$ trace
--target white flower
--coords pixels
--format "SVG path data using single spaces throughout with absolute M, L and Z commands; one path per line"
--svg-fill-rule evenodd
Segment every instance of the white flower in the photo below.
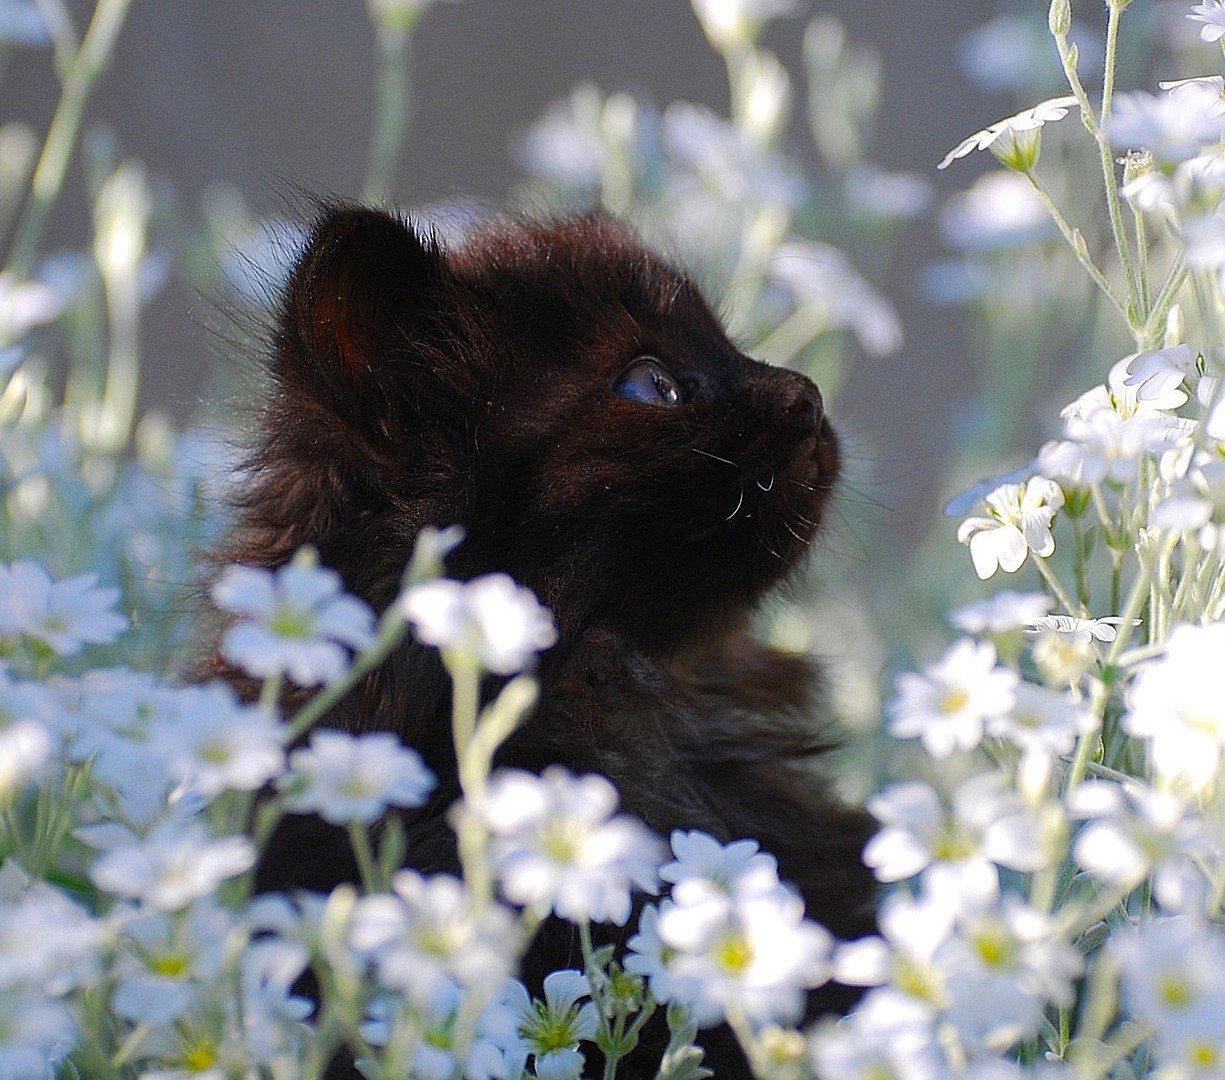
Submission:
M 989 598 L 968 604 L 953 610 L 950 614 L 950 620 L 957 629 L 969 634 L 1006 634 L 1048 614 L 1055 601 L 1044 593 L 1023 593 L 1012 590 L 1002 590 Z
M 7 799 L 41 774 L 52 758 L 54 722 L 57 713 L 52 696 L 42 684 L 14 680 L 0 664 L 0 801 Z
M 227 879 L 245 872 L 254 865 L 256 854 L 250 839 L 240 836 L 213 838 L 201 823 L 170 819 L 154 828 L 145 838 L 132 840 L 103 853 L 91 867 L 90 876 L 99 888 L 116 896 L 139 899 L 160 911 L 177 912 L 193 901 L 210 895 Z
M 1225 132 L 1225 104 L 1220 95 L 1200 85 L 1183 84 L 1160 95 L 1136 92 L 1116 95 L 1112 112 L 1107 121 L 1106 130 L 1111 142 L 1117 149 L 1148 150 L 1158 162 L 1177 163 L 1195 156 L 1205 147 L 1220 141 Z
M 66 1055 L 74 1046 L 77 1034 L 77 1023 L 66 1004 L 46 997 L 39 992 L 24 988 L 0 995 L 0 1075 L 9 1080 L 45 1080 L 53 1074 L 51 1064 Z
M 881 357 L 897 350 L 902 345 L 902 328 L 891 306 L 853 267 L 843 252 L 827 244 L 799 240 L 782 243 L 774 250 L 767 267 L 768 278 L 787 287 L 796 306 L 822 313 L 829 326 L 851 328 L 866 353 Z
M 963 157 L 976 150 L 991 149 L 1003 163 L 1023 171 L 1033 165 L 1036 160 L 1036 132 L 1047 123 L 1062 119 L 1076 103 L 1076 98 L 1069 95 L 1046 100 L 970 135 L 950 151 L 936 168 L 944 169 L 955 160 Z
M 673 884 L 673 894 L 696 888 L 708 889 L 725 896 L 739 894 L 757 888 L 769 890 L 777 884 L 777 863 L 773 856 L 760 851 L 755 840 L 742 840 L 723 845 L 705 832 L 674 830 L 670 838 L 674 860 L 663 865 L 659 871 L 660 879 Z
M 1213 779 L 1225 741 L 1225 670 L 1220 662 L 1225 653 L 1225 622 L 1204 626 L 1177 625 L 1167 639 L 1165 657 L 1139 671 L 1128 693 L 1128 711 L 1121 722 L 1126 733 L 1149 740 L 1153 763 L 1160 777 L 1183 781 L 1199 792 Z
M 416 751 L 404 746 L 394 735 L 384 732 L 354 735 L 337 731 L 320 730 L 313 733 L 308 746 L 291 750 L 288 772 L 278 778 L 277 785 L 291 811 L 317 813 L 332 824 L 373 821 L 390 806 L 411 807 L 420 806 L 434 785 L 434 779 Z
M 986 516 L 973 516 L 963 522 L 956 533 L 958 541 L 968 545 L 975 570 L 980 579 L 990 578 L 999 568 L 1010 573 L 1020 568 L 1031 550 L 1043 559 L 1053 553 L 1055 544 L 1050 525 L 1064 500 L 1063 494 L 1056 482 L 1041 476 L 1034 476 L 1023 484 L 1003 484 L 985 498 Z
M 1032 620 L 1026 627 L 1027 632 L 1034 634 L 1045 634 L 1053 632 L 1080 642 L 1088 642 L 1092 640 L 1103 642 L 1111 642 L 1117 639 L 1117 627 L 1126 623 L 1133 626 L 1141 625 L 1139 619 L 1128 620 L 1118 617 L 1086 618 L 1057 614 L 1045 616 Z
M 1185 1077 L 1189 1080 L 1223 1080 L 1225 1076 L 1225 1016 L 1221 1016 L 1215 1030 L 1192 1034 L 1175 1031 L 1153 1040 L 1153 1059 L 1157 1068 L 1155 1074 L 1162 1077 Z
M 1078 737 L 1091 729 L 1095 722 L 1092 713 L 1065 693 L 1022 681 L 1016 687 L 1013 707 L 1005 714 L 990 718 L 987 722 L 987 734 L 1007 739 L 1024 752 L 1057 756 L 1071 751 Z
M 707 1026 L 720 1022 L 732 1008 L 757 1027 L 771 1023 L 794 1023 L 802 1014 L 806 990 L 822 985 L 831 975 L 830 956 L 833 940 L 824 928 L 805 918 L 802 900 L 778 883 L 771 889 L 728 898 L 707 890 L 683 900 L 676 895 L 660 904 L 654 930 L 670 954 L 666 961 L 666 981 L 662 984 L 672 1000 L 684 1002 L 699 1025 Z M 652 990 L 658 996 L 662 995 L 661 983 L 652 979 Z
M 957 906 L 946 902 L 944 898 L 924 889 L 918 897 L 899 892 L 890 894 L 881 904 L 877 921 L 880 934 L 839 945 L 834 954 L 834 978 L 842 984 L 855 986 L 889 986 L 934 1017 L 946 1002 L 944 973 L 935 962 L 937 951 L 952 933 Z
M 598 1013 L 592 1001 L 579 1002 L 590 995 L 590 987 L 580 971 L 566 970 L 551 973 L 543 979 L 544 1000 L 533 1002 L 524 987 L 516 981 L 510 984 L 505 1001 L 507 1007 L 514 1013 L 520 1038 L 533 1059 L 534 1075 L 542 1080 L 579 1080 L 585 1062 L 584 1054 L 578 1049 L 580 1041 L 593 1041 L 598 1031 Z
M 154 728 L 151 746 L 168 764 L 173 776 L 191 783 L 193 789 L 206 798 L 213 798 L 224 790 L 253 791 L 283 771 L 285 756 L 282 748 L 289 730 L 272 714 L 261 709 L 241 704 L 230 687 L 222 683 L 183 689 L 172 698 L 174 710 Z
M 112 1001 L 115 1011 L 125 1019 L 159 1025 L 166 1024 L 184 1014 L 194 1004 L 203 988 L 221 972 L 228 935 L 233 928 L 233 919 L 224 909 L 206 902 L 192 905 L 186 912 L 172 917 L 161 912 L 125 921 L 120 954 L 115 966 L 116 989 Z
M 718 49 L 726 49 L 749 44 L 755 41 L 763 24 L 774 18 L 794 13 L 799 8 L 795 0 L 691 0 L 693 9 L 711 43 Z
M 506 897 L 514 903 L 551 911 L 573 922 L 594 921 L 624 924 L 630 915 L 632 888 L 655 892 L 660 853 L 658 840 L 636 819 L 614 813 L 619 796 L 610 781 L 598 775 L 573 776 L 560 766 L 550 766 L 539 776 L 514 769 L 494 775 L 483 803 L 469 809 L 480 816 L 492 835 L 489 858 Z
M 1181 424 L 1146 410 L 1126 416 L 1111 408 L 1098 408 L 1086 415 L 1069 415 L 1065 421 L 1065 440 L 1048 442 L 1040 449 L 1035 466 L 1069 486 L 1084 487 L 1108 481 L 1121 484 L 1136 481 L 1140 457 L 1159 455 L 1174 446 L 1182 434 Z
M 862 858 L 882 882 L 902 881 L 933 866 L 949 868 L 952 877 L 973 879 L 985 888 L 999 880 L 992 863 L 1022 871 L 1036 870 L 1050 862 L 1037 820 L 1027 811 L 1019 796 L 1010 790 L 1002 773 L 983 773 L 960 782 L 947 806 L 933 787 L 920 781 L 896 782 L 870 798 L 865 807 L 884 827 L 866 844 Z
M 101 971 L 103 950 L 111 937 L 109 928 L 52 887 L 40 882 L 29 885 L 12 898 L 0 902 L 0 999 L 22 986 L 36 986 L 46 993 L 57 996 L 74 987 L 90 985 Z
M 352 947 L 372 959 L 382 986 L 405 991 L 415 1003 L 424 1003 L 449 979 L 467 988 L 496 984 L 511 974 L 518 945 L 518 933 L 510 914 L 498 905 L 487 905 L 480 914 L 474 913 L 469 895 L 461 881 L 444 873 L 427 878 L 411 870 L 402 870 L 393 878 L 391 895 L 364 896 L 357 901 L 349 930 Z
M 1189 910 L 1204 901 L 1208 882 L 1200 866 L 1210 864 L 1220 867 L 1222 852 L 1202 818 L 1191 808 L 1186 799 L 1172 793 L 1155 791 L 1136 782 L 1119 784 L 1093 779 L 1077 786 L 1065 797 L 1069 813 L 1086 821 L 1073 844 L 1073 855 L 1080 866 L 1111 887 L 1129 892 L 1152 874 L 1154 894 L 1167 912 Z
M 1189 455 L 1173 453 L 1161 461 L 1161 474 L 1169 483 L 1169 493 L 1158 501 L 1149 516 L 1152 527 L 1198 534 L 1199 543 L 1206 548 L 1216 548 L 1222 536 L 1221 525 L 1225 520 L 1225 462 L 1216 452 L 1187 449 Z
M 827 1080 L 942 1080 L 952 1074 L 939 1048 L 933 1022 L 929 1012 L 906 998 L 888 991 L 875 991 L 866 996 L 854 1013 L 837 1022 L 828 1020 L 815 1027 L 809 1037 L 809 1054 L 814 1076 Z
M 213 600 L 224 610 L 242 616 L 224 633 L 220 647 L 225 657 L 258 679 L 286 675 L 303 687 L 333 682 L 343 675 L 348 666 L 348 649 L 361 650 L 373 643 L 373 614 L 365 603 L 344 593 L 340 576 L 328 568 L 318 566 L 308 549 L 302 550 L 288 564 L 274 571 L 248 566 L 230 566 L 212 588 Z
M 1220 40 L 1225 34 L 1225 7 L 1220 0 L 1204 0 L 1204 2 L 1193 6 L 1187 18 L 1193 21 L 1198 21 L 1205 24 L 1200 30 L 1200 38 L 1206 42 L 1214 42 Z
M 59 656 L 74 655 L 86 644 L 107 644 L 128 628 L 128 620 L 111 610 L 120 596 L 119 589 L 97 587 L 97 575 L 85 574 L 55 582 L 43 567 L 34 559 L 19 559 L 8 565 L 0 564 L 0 638 L 28 637 Z
M 945 970 L 950 1001 L 946 1014 L 965 1044 L 999 1052 L 1038 1031 L 1048 1004 L 1067 1006 L 1073 999 L 1073 981 L 1083 971 L 1083 959 L 1073 946 L 1060 938 L 1055 918 L 1032 907 L 1013 894 L 964 906 L 953 934 L 940 946 L 935 961 Z
M 530 590 L 518 585 L 506 574 L 488 574 L 466 582 L 438 579 L 410 587 L 399 601 L 419 640 L 426 644 L 477 658 L 486 669 L 497 674 L 513 674 L 528 665 L 534 655 L 555 643 L 557 635 L 551 614 L 541 606 Z
M 63 309 L 64 301 L 59 292 L 45 283 L 34 281 L 19 281 L 11 271 L 0 272 L 0 346 L 10 345 L 18 341 L 33 327 L 49 322 L 57 317 Z
M 1225 999 L 1225 934 L 1221 928 L 1184 915 L 1172 918 L 1144 921 L 1121 932 L 1110 945 L 1120 962 L 1122 1001 L 1132 1018 L 1155 1026 L 1160 1036 L 1218 1034 L 1221 1020 L 1221 1001 Z
M 256 1062 L 271 1063 L 275 1058 L 301 1060 L 308 1030 L 302 1022 L 313 1012 L 314 1003 L 307 998 L 293 994 L 292 990 L 305 969 L 308 956 L 294 944 L 273 938 L 263 938 L 247 944 L 240 959 L 240 975 L 243 1031 L 245 1047 Z
M 1022 246 L 1044 238 L 1052 231 L 1052 223 L 1048 212 L 1028 180 L 1016 172 L 997 171 L 985 174 L 964 191 L 951 195 L 940 212 L 941 232 L 950 246 L 960 251 L 977 252 Z
M 1195 357 L 1185 345 L 1169 349 L 1149 351 L 1125 356 L 1111 366 L 1106 382 L 1083 393 L 1061 410 L 1060 415 L 1065 420 L 1088 418 L 1101 411 L 1111 411 L 1126 420 L 1139 416 L 1162 417 L 1186 403 L 1188 396 L 1182 385 L 1195 371 Z
M 1182 386 L 1198 377 L 1198 356 L 1186 343 L 1168 348 L 1146 351 L 1124 358 L 1126 376 L 1122 385 L 1133 390 L 1137 407 L 1144 405 L 1157 409 L 1176 409 L 1187 401 L 1187 395 Z
M 900 738 L 919 737 L 928 753 L 937 758 L 947 757 L 955 751 L 972 749 L 980 744 L 987 719 L 1002 715 L 1012 708 L 1017 680 L 1016 674 L 997 665 L 995 648 L 989 644 L 963 639 L 955 644 L 937 661 L 920 673 L 904 673 L 897 678 L 898 696 L 890 703 L 887 727 L 890 734 Z
M 75 680 L 53 685 L 65 708 L 65 728 L 70 737 L 66 750 L 69 760 L 89 763 L 96 801 L 105 800 L 104 816 L 142 828 L 150 826 L 165 809 L 171 783 L 169 766 L 162 753 L 151 744 L 152 737 L 159 725 L 176 714 L 175 695 L 180 692 L 159 685 L 152 676 L 122 668 L 94 670 Z

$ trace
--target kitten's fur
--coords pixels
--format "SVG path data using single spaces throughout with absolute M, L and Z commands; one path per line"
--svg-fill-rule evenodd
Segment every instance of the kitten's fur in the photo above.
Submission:
M 872 883 L 858 856 L 870 830 L 866 818 L 829 800 L 806 762 L 823 747 L 817 675 L 808 661 L 762 647 L 745 630 L 753 605 L 803 558 L 836 475 L 839 453 L 815 385 L 797 373 L 749 361 L 732 346 L 690 280 L 605 216 L 491 228 L 450 253 L 380 211 L 344 206 L 321 213 L 285 292 L 271 362 L 272 385 L 226 558 L 274 568 L 311 543 L 351 590 L 381 610 L 393 597 L 417 533 L 424 525 L 462 524 L 467 538 L 447 562 L 454 577 L 504 570 L 531 588 L 556 615 L 560 641 L 540 659 L 541 705 L 499 753 L 499 762 L 537 770 L 552 762 L 609 776 L 621 792 L 622 807 L 665 837 L 675 828 L 706 830 L 721 840 L 756 837 L 804 896 L 810 914 L 845 939 L 871 930 Z M 352 731 L 391 730 L 420 751 L 440 782 L 428 807 L 407 815 L 409 863 L 430 872 L 458 867 L 445 812 L 458 793 L 449 729 L 449 683 L 434 653 L 409 642 L 330 714 L 326 723 Z M 260 867 L 260 888 L 327 888 L 356 876 L 347 838 L 314 818 L 293 818 L 280 829 Z M 570 928 L 549 923 L 526 958 L 525 978 L 580 962 Z M 674 406 L 631 399 L 619 380 L 647 357 L 674 378 L 682 399 Z M 729 1041 L 715 1034 L 706 1041 L 719 1075 L 744 1075 L 747 1066 Z M 811 1011 L 847 1008 L 850 992 L 831 985 L 812 995 Z

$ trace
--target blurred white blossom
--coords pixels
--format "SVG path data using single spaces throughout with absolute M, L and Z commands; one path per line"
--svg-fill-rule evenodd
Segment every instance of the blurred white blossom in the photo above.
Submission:
M 1219 1037 L 1221 1020 L 1220 1003 L 1225 996 L 1225 930 L 1190 916 L 1177 916 L 1165 919 L 1151 919 L 1123 930 L 1110 945 L 1120 964 L 1123 1005 L 1134 1019 L 1155 1026 L 1160 1036 L 1173 1035 Z
M 1054 605 L 1054 600 L 1045 594 L 1032 592 L 1026 593 L 1005 589 L 994 593 L 991 597 L 955 608 L 950 614 L 950 620 L 956 628 L 968 634 L 1001 634 L 1024 627 L 1048 614 Z
M 410 587 L 399 601 L 419 640 L 426 644 L 478 660 L 489 671 L 499 674 L 512 674 L 525 668 L 537 653 L 552 646 L 558 637 L 550 611 L 540 605 L 530 590 L 517 584 L 506 574 L 488 574 L 466 582 L 438 579 Z
M 250 674 L 263 679 L 286 674 L 302 687 L 334 682 L 348 667 L 348 650 L 361 650 L 373 642 L 374 615 L 365 603 L 345 593 L 339 574 L 317 564 L 312 553 L 304 549 L 288 564 L 274 571 L 244 566 L 230 566 L 213 586 L 212 597 L 221 609 L 239 616 L 224 632 L 221 647 L 224 656 Z
M 277 785 L 285 798 L 287 807 L 297 812 L 312 812 L 337 825 L 352 822 L 371 823 L 390 807 L 420 807 L 434 786 L 434 779 L 416 751 L 403 745 L 393 734 L 382 732 L 353 735 L 338 731 L 318 730 L 312 734 L 308 745 L 292 750 L 289 757 L 289 770 L 278 778 Z
M 1196 156 L 1204 148 L 1220 141 L 1225 132 L 1225 102 L 1220 93 L 1194 82 L 1179 84 L 1158 95 L 1140 92 L 1117 94 L 1105 128 L 1112 144 L 1118 150 L 1147 150 L 1157 161 L 1176 164 Z
M 289 729 L 272 714 L 260 708 L 241 704 L 230 686 L 216 683 L 205 686 L 184 688 L 166 700 L 173 703 L 155 727 L 150 742 L 151 749 L 164 759 L 172 776 L 190 783 L 193 789 L 206 798 L 213 798 L 225 790 L 254 791 L 283 771 L 285 760 L 283 748 Z
M 889 704 L 887 728 L 897 738 L 919 738 L 930 755 L 944 759 L 957 750 L 971 750 L 981 742 L 985 725 L 990 719 L 1004 715 L 1013 707 L 1017 677 L 1011 670 L 998 666 L 994 646 L 966 638 L 957 642 L 921 673 L 905 672 L 897 677 L 898 694 Z
M 1205 900 L 1209 882 L 1202 868 L 1221 868 L 1221 843 L 1214 840 L 1206 822 L 1193 810 L 1189 800 L 1171 792 L 1156 791 L 1137 782 L 1121 784 L 1090 779 L 1068 793 L 1066 801 L 1071 815 L 1084 821 L 1072 849 L 1077 863 L 1107 885 L 1128 892 L 1151 874 L 1155 895 L 1167 913 L 1191 911 Z
M 1128 695 L 1128 710 L 1121 723 L 1130 735 L 1147 739 L 1157 773 L 1168 781 L 1188 784 L 1195 792 L 1204 789 L 1212 780 L 1220 764 L 1221 749 L 1225 744 L 1225 670 L 1220 661 L 1225 654 L 1225 622 L 1204 626 L 1181 625 L 1174 628 L 1166 642 L 1164 657 L 1139 671 Z
M 462 881 L 443 873 L 429 877 L 404 869 L 394 876 L 391 893 L 360 897 L 353 912 L 349 938 L 355 950 L 369 957 L 375 968 L 380 985 L 404 991 L 415 1002 L 423 1005 L 450 980 L 466 988 L 494 985 L 511 975 L 519 947 L 518 932 L 509 912 L 497 905 L 488 905 L 478 912 Z
M 113 641 L 128 625 L 128 620 L 112 610 L 121 595 L 118 589 L 98 586 L 96 574 L 83 574 L 57 581 L 34 559 L 24 558 L 0 566 L 0 640 L 26 638 L 60 656 L 74 655 L 88 644 L 104 644 Z
M 468 810 L 480 817 L 492 835 L 489 858 L 507 899 L 575 921 L 612 922 L 623 926 L 630 914 L 632 889 L 656 892 L 661 851 L 659 842 L 637 819 L 615 813 L 618 797 L 615 787 L 601 775 L 574 776 L 559 766 L 550 766 L 539 776 L 517 770 L 505 770 L 493 776 L 483 801 Z
M 214 837 L 201 821 L 185 822 L 172 818 L 153 828 L 146 837 L 134 837 L 105 851 L 93 865 L 90 876 L 98 887 L 114 895 L 141 900 L 158 911 L 175 912 L 212 893 L 227 879 L 243 873 L 254 865 L 256 853 L 250 840 L 244 836 Z
M 883 882 L 901 881 L 926 871 L 929 880 L 973 881 L 980 890 L 998 881 L 996 865 L 1019 870 L 1034 870 L 1049 863 L 1051 855 L 1043 841 L 1040 821 L 1029 811 L 1001 773 L 981 773 L 961 780 L 947 801 L 931 786 L 921 781 L 902 781 L 888 786 L 867 800 L 866 808 L 883 826 L 864 848 L 863 860 Z
M 996 172 L 983 174 L 969 188 L 950 197 L 939 214 L 942 236 L 951 247 L 964 252 L 986 252 L 1027 245 L 1046 237 L 1053 229 L 1047 210 L 1026 179 L 1015 172 Z

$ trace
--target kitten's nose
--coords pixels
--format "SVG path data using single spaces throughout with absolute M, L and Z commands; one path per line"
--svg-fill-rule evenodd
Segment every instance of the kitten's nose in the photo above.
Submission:
M 798 427 L 804 434 L 814 433 L 819 429 L 823 416 L 823 400 L 817 387 L 809 379 L 797 375 L 795 384 L 791 390 L 790 400 L 784 405 L 783 416 Z

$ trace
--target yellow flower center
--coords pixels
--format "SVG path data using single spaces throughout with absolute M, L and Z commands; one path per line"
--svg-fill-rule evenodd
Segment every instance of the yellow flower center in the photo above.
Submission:
M 1162 979 L 1158 988 L 1159 999 L 1166 1005 L 1173 1008 L 1183 1008 L 1190 1004 L 1193 999 L 1192 991 L 1186 981 L 1177 974 L 1167 974 Z
M 1018 942 L 1001 927 L 991 927 L 977 933 L 973 939 L 973 944 L 980 957 L 989 968 L 1010 970 L 1015 964 L 1018 952 Z
M 959 712 L 966 707 L 970 699 L 969 695 L 963 687 L 955 687 L 946 691 L 939 700 L 938 707 L 941 713 L 949 715 Z
M 1188 1058 L 1193 1066 L 1204 1069 L 1213 1069 L 1219 1066 L 1221 1054 L 1219 1045 L 1209 1042 L 1195 1041 L 1188 1048 Z
M 210 1042 L 202 1042 L 186 1048 L 181 1062 L 185 1070 L 189 1072 L 204 1072 L 214 1067 L 218 1061 L 216 1049 Z
M 718 944 L 714 954 L 716 962 L 724 971 L 733 974 L 742 974 L 751 964 L 755 956 L 751 944 L 743 934 L 731 933 Z
M 187 974 L 190 969 L 190 959 L 182 954 L 168 953 L 152 957 L 148 968 L 156 974 L 171 978 L 178 978 Z

